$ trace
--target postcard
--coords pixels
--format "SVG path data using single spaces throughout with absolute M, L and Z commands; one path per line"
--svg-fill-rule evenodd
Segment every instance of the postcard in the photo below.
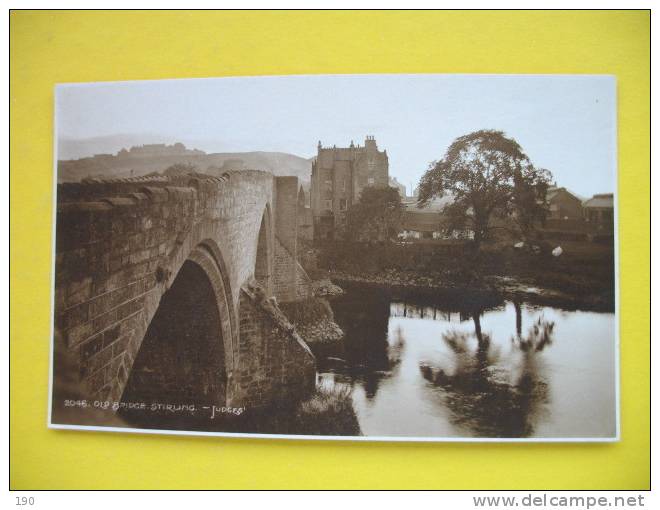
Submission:
M 616 441 L 619 437 L 616 200 L 616 82 L 612 76 L 566 75 L 426 75 L 420 74 L 249 77 L 65 84 L 55 87 L 55 207 L 53 261 L 53 322 L 49 427 L 58 428 L 201 435 L 407 441 Z

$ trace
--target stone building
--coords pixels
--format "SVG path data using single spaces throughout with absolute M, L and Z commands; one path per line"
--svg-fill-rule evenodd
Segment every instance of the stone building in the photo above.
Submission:
M 397 177 L 390 177 L 389 186 L 397 189 L 402 200 L 407 198 L 405 197 L 407 197 L 405 185 L 399 182 L 396 178 Z
M 444 210 L 453 201 L 452 197 L 447 195 L 442 197 L 436 197 L 423 206 L 419 206 L 415 198 L 408 198 L 403 201 L 404 211 L 399 239 L 404 240 L 432 239 L 437 240 L 474 239 L 474 232 L 466 226 L 462 228 L 453 228 L 449 230 L 450 225 L 449 219 Z
M 554 186 L 547 189 L 546 200 L 548 204 L 548 220 L 581 220 L 583 216 L 582 199 L 565 188 Z
M 361 191 L 367 186 L 384 187 L 389 186 L 388 159 L 386 150 L 379 151 L 374 136 L 367 136 L 364 146 L 356 145 L 351 141 L 350 147 L 323 147 L 319 140 L 317 156 L 312 163 L 311 192 L 311 204 L 315 239 L 333 239 L 338 231 L 344 226 L 348 209 L 359 200 Z
M 585 221 L 587 221 L 592 228 L 599 231 L 613 231 L 614 223 L 614 195 L 611 193 L 596 194 L 591 198 L 587 200 L 583 203 Z

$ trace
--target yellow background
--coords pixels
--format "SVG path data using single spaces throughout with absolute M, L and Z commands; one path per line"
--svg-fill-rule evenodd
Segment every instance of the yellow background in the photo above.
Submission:
M 22 11 L 10 13 L 11 177 L 11 325 L 10 484 L 12 488 L 429 488 L 644 489 L 650 486 L 650 379 L 649 375 L 650 169 L 650 14 L 644 12 L 43 12 Z M 620 444 L 405 444 L 297 441 L 157 436 L 50 430 L 46 428 L 49 352 L 53 135 L 53 84 L 60 82 L 324 73 L 603 73 L 616 75 L 618 81 L 622 435 Z

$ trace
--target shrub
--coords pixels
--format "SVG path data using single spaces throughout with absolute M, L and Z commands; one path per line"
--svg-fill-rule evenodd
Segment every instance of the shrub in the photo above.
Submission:
M 348 387 L 335 387 L 331 389 L 319 387 L 314 395 L 299 405 L 296 415 L 296 421 L 300 429 L 297 433 L 315 435 L 361 435 L 359 424 L 352 403 L 352 390 Z
M 327 300 L 323 298 L 316 297 L 312 297 L 301 301 L 282 303 L 279 305 L 282 310 L 290 321 L 295 325 L 307 324 L 320 322 L 325 319 L 333 319 L 333 312 Z

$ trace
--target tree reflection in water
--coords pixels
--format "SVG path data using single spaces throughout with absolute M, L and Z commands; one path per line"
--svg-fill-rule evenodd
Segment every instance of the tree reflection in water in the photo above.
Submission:
M 486 437 L 528 437 L 533 433 L 534 425 L 548 399 L 548 388 L 536 359 L 538 354 L 552 343 L 554 324 L 540 316 L 529 330 L 527 336 L 522 336 L 520 305 L 516 304 L 516 317 L 517 335 L 511 339 L 515 354 L 520 358 L 520 363 L 513 366 L 499 364 L 500 350 L 492 347 L 490 335 L 482 332 L 479 312 L 473 314 L 474 332 L 469 333 L 453 330 L 442 335 L 443 340 L 453 353 L 454 369 L 448 370 L 425 363 L 420 364 L 421 375 L 433 385 L 443 389 L 444 402 L 453 414 L 453 423 L 471 429 L 476 435 Z M 476 349 L 472 340 L 476 338 Z
M 392 370 L 400 364 L 402 358 L 403 352 L 405 345 L 405 338 L 401 326 L 397 326 L 397 327 L 394 333 L 394 338 L 392 343 L 388 345 L 387 350 L 387 357 L 389 362 L 390 370 Z
M 396 371 L 401 362 L 403 352 L 405 345 L 405 339 L 401 327 L 398 327 L 392 340 L 391 344 L 386 334 L 385 341 L 377 344 L 380 348 L 377 357 L 371 358 L 372 364 L 363 366 L 354 367 L 351 371 L 353 378 L 364 382 L 365 396 L 370 400 L 374 398 L 382 381 L 391 377 L 396 374 Z M 374 359 L 378 359 L 378 364 L 373 364 Z

